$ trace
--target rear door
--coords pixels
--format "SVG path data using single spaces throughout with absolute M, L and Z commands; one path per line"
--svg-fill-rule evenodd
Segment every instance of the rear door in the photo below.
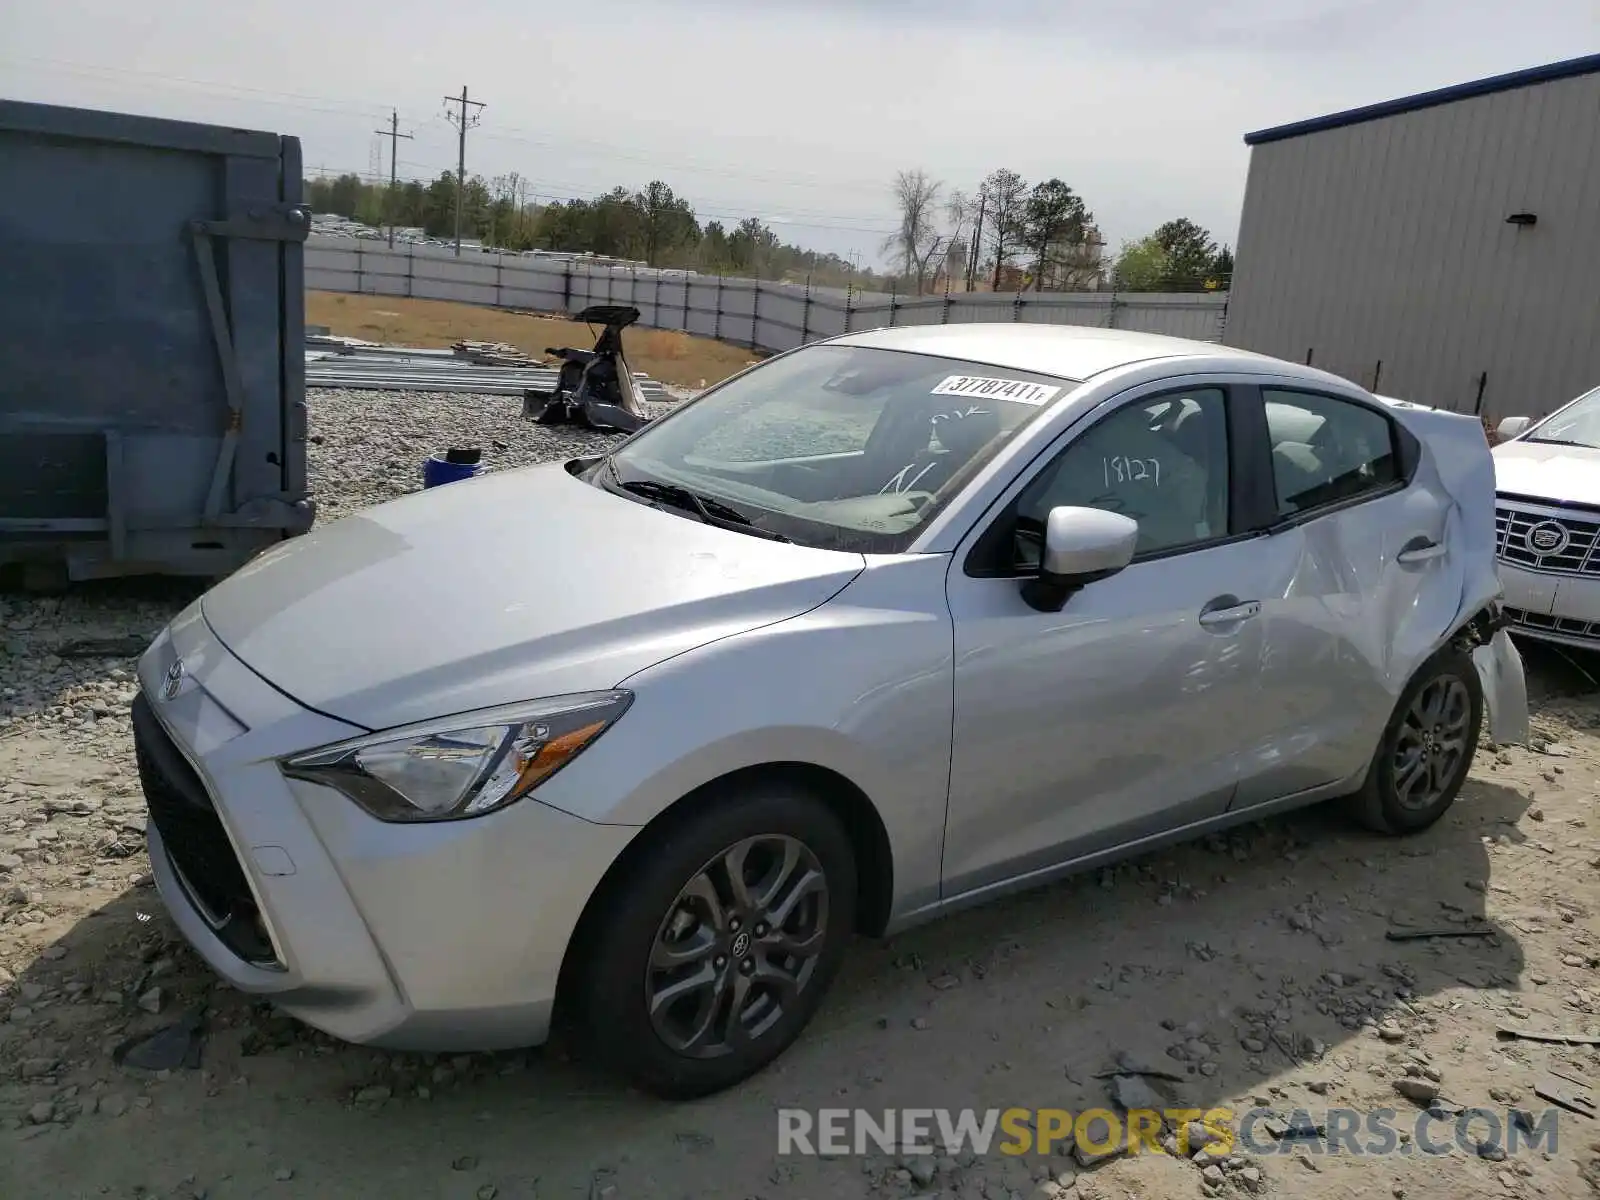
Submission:
M 1234 807 L 1248 807 L 1348 779 L 1365 768 L 1407 677 L 1459 608 L 1464 573 L 1452 526 L 1460 519 L 1427 450 L 1379 403 L 1296 384 L 1261 387 L 1259 413 L 1265 459 L 1261 471 L 1272 483 L 1263 560 L 1277 577 L 1263 612 L 1262 701 L 1277 726 L 1245 759 Z

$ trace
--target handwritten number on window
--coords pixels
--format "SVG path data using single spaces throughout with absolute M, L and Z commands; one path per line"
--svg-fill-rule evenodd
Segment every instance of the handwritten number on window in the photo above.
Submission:
M 1160 487 L 1160 461 L 1153 458 L 1132 458 L 1125 456 L 1114 456 L 1102 459 L 1105 485 L 1146 482 L 1156 487 Z

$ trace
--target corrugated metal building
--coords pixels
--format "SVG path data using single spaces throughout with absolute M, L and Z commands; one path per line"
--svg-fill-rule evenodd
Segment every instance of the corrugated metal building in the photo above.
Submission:
M 1324 368 L 1387 395 L 1489 417 L 1543 414 L 1600 382 L 1600 55 L 1593 55 L 1249 134 L 1251 159 L 1224 342 Z

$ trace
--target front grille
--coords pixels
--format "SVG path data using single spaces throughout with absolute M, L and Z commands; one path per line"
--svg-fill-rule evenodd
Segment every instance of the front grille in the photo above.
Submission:
M 1541 631 L 1579 639 L 1588 639 L 1600 642 L 1600 623 L 1560 617 L 1507 607 L 1503 611 L 1514 627 L 1534 631 Z
M 275 955 L 241 865 L 202 781 L 175 745 L 155 715 L 146 696 L 141 692 L 132 703 L 132 720 L 137 766 L 149 813 L 175 868 L 204 916 L 227 947 L 246 961 L 261 964 L 275 961 Z
M 1497 554 L 1502 561 L 1532 570 L 1563 574 L 1600 575 L 1600 553 L 1596 553 L 1600 534 L 1600 515 L 1522 506 L 1500 498 L 1496 508 L 1496 532 Z

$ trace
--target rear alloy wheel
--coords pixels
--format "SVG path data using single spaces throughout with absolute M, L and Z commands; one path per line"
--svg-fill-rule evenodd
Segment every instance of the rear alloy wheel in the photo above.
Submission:
M 853 928 L 856 874 L 849 838 L 828 808 L 811 796 L 782 784 L 722 797 L 714 806 L 664 833 L 644 862 L 623 881 L 599 921 L 587 978 L 585 1005 L 592 1042 L 611 1063 L 657 1096 L 682 1099 L 722 1090 L 758 1072 L 782 1053 L 808 1023 L 836 971 Z
M 1361 790 L 1352 798 L 1357 818 L 1375 831 L 1393 834 L 1415 833 L 1435 823 L 1451 806 L 1464 783 L 1476 751 L 1482 717 L 1482 693 L 1475 666 L 1467 653 L 1451 645 L 1435 655 L 1418 671 L 1398 702 Z

